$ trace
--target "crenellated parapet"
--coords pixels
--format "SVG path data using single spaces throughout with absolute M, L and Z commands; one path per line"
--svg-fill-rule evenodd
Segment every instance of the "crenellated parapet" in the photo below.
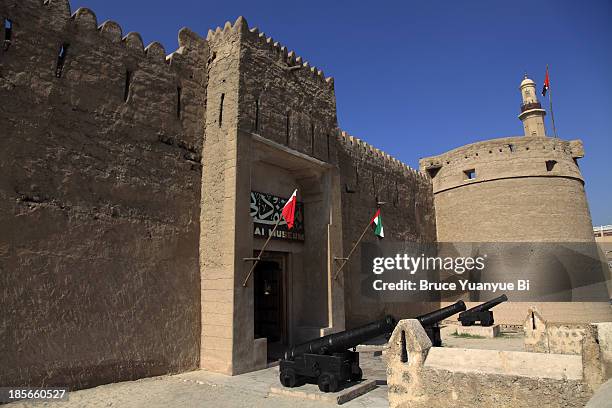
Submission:
M 276 41 L 271 37 L 260 31 L 256 26 L 248 30 L 247 38 L 252 41 L 259 43 L 260 46 L 268 49 L 275 54 L 280 63 L 286 64 L 286 69 L 291 70 L 297 70 L 304 72 L 308 75 L 321 81 L 326 85 L 333 86 L 334 81 L 333 77 L 325 77 L 324 72 L 316 67 L 310 65 L 310 63 L 293 51 L 288 49 L 288 47 Z
M 339 138 L 340 144 L 345 151 L 358 163 L 369 161 L 375 163 L 382 168 L 396 171 L 427 182 L 427 178 L 425 174 L 413 168 L 388 154 L 360 139 L 350 135 L 344 131 L 339 131 Z
M 209 29 L 206 38 L 207 41 L 211 43 L 217 43 L 239 36 L 244 32 L 248 31 L 248 25 L 244 17 L 240 16 L 232 24 L 230 21 L 226 21 L 223 27 L 219 26 L 215 29 Z
M 250 28 L 245 18 L 241 16 L 233 23 L 228 21 L 221 27 L 208 31 L 207 40 L 211 42 L 215 43 L 236 35 L 242 35 L 242 38 L 257 44 L 261 47 L 267 49 L 275 54 L 279 62 L 286 65 L 286 69 L 294 71 L 300 70 L 332 87 L 334 79 L 331 77 L 325 77 L 324 72 L 320 69 L 310 65 L 310 63 L 287 47 L 261 31 L 256 27 Z
M 163 45 L 156 40 L 145 46 L 140 34 L 135 32 L 124 33 L 120 25 L 112 20 L 99 23 L 94 11 L 81 7 L 72 13 L 69 0 L 25 1 L 9 1 L 0 8 L 0 17 L 12 21 L 11 43 L 0 51 L 2 67 L 7 89 L 14 90 L 30 88 L 35 102 L 50 106 L 61 112 L 71 106 L 71 112 L 85 112 L 117 121 L 150 128 L 151 140 L 174 140 L 173 144 L 193 152 L 201 149 L 199 140 L 203 137 L 203 119 L 206 96 L 206 63 L 208 56 L 207 41 L 185 27 L 178 34 L 178 49 L 168 55 Z
M 472 184 L 495 180 L 522 177 L 565 177 L 575 179 L 583 183 L 583 179 L 577 163 L 578 159 L 584 157 L 584 150 L 582 141 L 578 140 L 567 141 L 556 138 L 530 137 L 519 136 L 487 140 L 466 145 L 449 151 L 440 155 L 420 159 L 420 168 L 433 180 L 434 192 L 438 192 Z

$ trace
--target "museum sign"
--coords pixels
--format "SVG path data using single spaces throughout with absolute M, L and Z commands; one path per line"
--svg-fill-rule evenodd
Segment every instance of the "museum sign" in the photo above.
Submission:
M 253 218 L 254 226 L 254 236 L 265 238 L 269 237 L 273 230 L 275 225 L 281 216 L 282 209 L 288 198 L 283 198 L 267 193 L 251 191 L 250 206 L 250 214 Z M 285 220 L 281 219 L 272 239 L 280 239 L 300 241 L 304 241 L 305 236 L 304 231 L 304 207 L 303 203 L 298 201 L 296 204 L 295 218 L 294 227 L 289 231 Z

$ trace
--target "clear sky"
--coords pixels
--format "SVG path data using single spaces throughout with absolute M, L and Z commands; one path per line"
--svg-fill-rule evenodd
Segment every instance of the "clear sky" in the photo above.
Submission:
M 551 84 L 558 135 L 565 139 L 581 138 L 585 144 L 586 156 L 580 163 L 584 176 L 594 224 L 612 224 L 612 0 L 596 0 L 584 2 L 568 0 L 526 1 L 457 0 L 439 1 L 317 1 L 147 0 L 71 0 L 73 11 L 82 6 L 93 9 L 100 23 L 108 18 L 117 21 L 125 32 L 139 31 L 145 42 L 161 41 L 169 54 L 177 48 L 177 32 L 184 25 L 205 36 L 208 30 L 243 14 L 251 27 L 255 26 L 335 79 L 339 125 L 344 130 L 370 143 L 416 168 L 420 157 L 432 155 L 472 142 L 497 137 L 522 135 L 522 125 L 518 118 L 520 99 L 518 85 L 526 71 L 541 89 L 546 64 L 550 64 Z

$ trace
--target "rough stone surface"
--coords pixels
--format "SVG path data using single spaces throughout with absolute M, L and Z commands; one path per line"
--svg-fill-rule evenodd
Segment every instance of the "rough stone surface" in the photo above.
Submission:
M 593 325 L 597 328 L 597 336 L 601 352 L 601 356 L 604 366 L 605 378 L 612 378 L 612 323 L 607 322 L 605 323 L 597 323 Z
M 456 328 L 456 334 L 461 335 L 479 336 L 487 338 L 493 338 L 499 336 L 500 332 L 500 325 L 495 325 L 486 327 L 482 326 L 466 326 L 458 325 Z
M 466 145 L 437 156 L 421 159 L 420 168 L 431 176 L 434 190 L 438 239 L 442 242 L 594 242 L 592 224 L 584 190 L 584 181 L 575 160 L 584 156 L 582 141 L 564 141 L 556 138 L 519 136 L 495 139 Z M 474 169 L 477 176 L 473 179 L 467 179 L 465 171 Z M 553 170 L 547 171 L 546 160 L 556 160 Z
M 510 301 L 495 308 L 496 322 L 520 324 L 528 306 L 519 300 L 546 300 L 553 303 L 547 309 L 547 317 L 562 322 L 569 315 L 581 322 L 611 321 L 612 317 L 608 292 L 605 282 L 609 277 L 604 269 L 589 293 L 596 296 L 598 301 L 580 302 L 579 290 L 572 297 L 568 295 L 569 283 L 560 278 L 562 267 L 575 272 L 592 262 L 594 268 L 602 268 L 604 264 L 597 262 L 597 251 L 594 241 L 591 219 L 578 160 L 584 156 L 584 147 L 580 140 L 567 141 L 538 135 L 499 138 L 466 145 L 436 156 L 420 159 L 420 169 L 429 175 L 433 185 L 437 238 L 439 242 L 484 243 L 524 243 L 516 246 L 505 244 L 504 252 L 495 259 L 489 258 L 482 279 L 494 281 L 512 281 L 516 279 L 530 279 L 532 286 L 528 298 L 519 298 L 520 294 L 510 295 Z M 559 259 L 550 259 L 550 253 L 544 250 L 541 256 L 535 250 L 543 248 L 542 244 L 530 248 L 525 243 L 568 242 L 588 254 L 579 265 L 558 265 Z M 579 259 L 578 255 L 570 251 L 567 259 Z M 475 177 L 470 179 L 466 174 L 475 170 Z M 564 253 L 557 245 L 554 250 Z M 442 300 L 456 301 L 452 298 Z
M 281 395 L 298 399 L 306 400 L 323 401 L 340 405 L 352 400 L 376 388 L 376 380 L 365 380 L 333 393 L 324 393 L 319 390 L 317 384 L 310 384 L 297 388 L 286 388 L 279 385 L 270 387 L 270 393 L 272 394 Z
M 568 323 L 549 321 L 545 320 L 539 312 L 537 308 L 531 306 L 528 310 L 523 329 L 525 334 L 525 350 L 533 352 L 563 354 L 582 354 L 583 340 L 589 323 Z
M 542 406 L 582 407 L 592 394 L 593 389 L 590 383 L 578 374 L 584 370 L 586 376 L 587 367 L 580 369 L 581 357 L 546 354 L 534 354 L 522 352 L 468 349 L 423 348 L 424 342 L 418 340 L 423 337 L 424 331 L 416 321 L 399 321 L 389 341 L 389 348 L 385 354 L 388 363 L 387 376 L 390 407 L 452 407 L 461 406 L 484 407 L 531 407 L 535 401 Z M 563 371 L 567 369 L 566 359 L 575 359 L 571 375 L 563 375 Z M 541 361 L 530 370 L 526 369 L 536 355 Z M 408 358 L 408 362 L 402 362 L 402 349 L 405 345 Z M 401 332 L 405 333 L 405 342 L 401 341 Z M 476 366 L 468 361 L 479 362 Z
M 433 197 L 431 183 L 423 174 L 412 169 L 381 151 L 357 138 L 341 131 L 338 155 L 341 178 L 343 228 L 343 246 L 347 252 L 360 237 L 364 228 L 370 220 L 377 202 L 384 202 L 381 211 L 386 239 L 394 241 L 425 242 L 436 242 L 435 215 L 433 209 Z M 347 327 L 353 327 L 365 324 L 371 321 L 373 317 L 380 318 L 387 314 L 404 317 L 413 317 L 439 308 L 438 303 L 433 304 L 368 301 L 364 299 L 361 286 L 362 280 L 360 273 L 361 255 L 359 249 L 353 255 L 343 271 L 346 286 L 345 297 L 347 316 Z M 376 238 L 373 234 L 367 233 L 362 242 L 375 242 Z
M 302 341 L 380 317 L 390 306 L 369 310 L 354 299 L 359 288 L 344 286 L 344 278 L 334 279 L 335 257 L 343 257 L 371 216 L 377 200 L 390 202 L 385 208 L 389 237 L 436 240 L 430 180 L 386 154 L 339 131 L 333 80 L 240 18 L 213 31 L 204 40 L 186 28 L 178 32 L 179 48 L 169 56 L 156 41 L 145 47 L 139 33 L 126 33 L 112 20 L 99 24 L 93 11 L 82 8 L 72 14 L 68 0 L 0 2 L 0 17 L 13 20 L 12 44 L 0 52 L 0 94 L 6 102 L 0 106 L 0 219 L 5 233 L 0 241 L 0 273 L 4 322 L 0 329 L 0 382 L 4 385 L 67 385 L 76 388 L 202 367 L 232 375 L 263 367 L 265 344 L 253 340 L 253 289 L 241 285 L 250 265 L 244 260 L 263 244 L 253 237 L 249 205 L 250 190 L 257 189 L 287 197 L 297 185 L 308 212 L 305 243 L 272 242 L 268 250 L 285 254 L 288 287 L 293 291 L 288 305 L 290 342 Z M 420 306 L 401 305 L 402 315 L 416 315 Z
M 610 401 L 612 401 L 612 378 L 602 385 L 594 394 L 585 407 L 588 408 L 606 408 L 610 406 Z
M 71 16 L 68 1 L 0 1 L 0 16 L 13 19 L 13 40 L 8 50 L 0 51 L 0 194 L 0 302 L 2 318 L 0 329 L 0 385 L 38 386 L 67 385 L 74 388 L 192 369 L 199 365 L 199 301 L 198 246 L 201 155 L 205 101 L 207 44 L 186 30 L 180 31 L 180 48 L 166 60 L 165 52 L 157 42 L 144 49 L 140 36 L 133 32 L 122 38 L 121 28 L 111 21 L 98 26 L 93 12 L 81 8 Z M 59 48 L 64 43 L 67 50 L 61 75 L 57 75 Z M 181 91 L 181 108 L 178 116 L 178 87 Z

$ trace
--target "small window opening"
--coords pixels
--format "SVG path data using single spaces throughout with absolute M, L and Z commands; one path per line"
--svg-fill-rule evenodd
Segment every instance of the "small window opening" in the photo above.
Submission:
M 534 312 L 531 313 L 532 329 L 535 330 L 536 328 L 536 321 Z
M 401 330 L 401 355 L 400 360 L 403 364 L 408 362 L 408 357 L 406 340 L 406 336 L 405 331 Z
M 181 119 L 182 107 L 182 89 L 179 85 L 177 88 L 177 107 L 176 105 L 177 111 L 177 118 Z
M 5 35 L 4 42 L 4 51 L 8 50 L 11 44 L 12 38 L 12 31 L 13 25 L 12 20 L 8 19 L 5 19 L 4 24 L 4 31 Z
M 256 134 L 259 130 L 259 125 L 260 105 L 260 101 L 258 97 L 255 101 L 255 119 L 254 130 Z
M 223 116 L 223 112 L 224 98 L 225 94 L 223 92 L 221 95 L 219 109 L 219 113 L 218 122 L 220 128 L 222 126 Z
M 288 111 L 286 117 L 286 145 L 289 146 L 290 138 L 290 133 L 291 117 L 291 113 L 292 112 Z
M 132 79 L 132 72 L 128 70 L 126 72 L 125 84 L 124 91 L 124 101 L 127 101 L 129 97 L 130 88 Z
M 512 144 L 510 144 L 508 145 L 510 152 L 514 152 L 515 150 L 514 145 Z
M 431 167 L 431 168 L 426 169 L 427 173 L 431 179 L 434 179 L 440 171 L 441 167 Z
M 467 180 L 472 180 L 476 178 L 476 173 L 475 169 L 469 169 L 471 170 L 465 170 L 464 172 L 466 181 Z
M 396 208 L 399 203 L 399 190 L 397 182 L 396 181 L 395 188 L 395 192 L 393 202 L 394 208 L 395 206 Z
M 65 43 L 63 44 L 62 44 L 59 50 L 58 55 L 56 66 L 56 77 L 59 78 L 62 76 L 64 66 L 66 59 L 69 46 L 69 44 Z
M 311 138 L 311 154 L 314 155 L 315 145 L 315 128 L 314 123 L 311 123 L 311 130 L 310 134 Z
M 546 161 L 546 168 L 548 172 L 552 171 L 557 163 L 557 161 L 553 160 L 550 160 Z

